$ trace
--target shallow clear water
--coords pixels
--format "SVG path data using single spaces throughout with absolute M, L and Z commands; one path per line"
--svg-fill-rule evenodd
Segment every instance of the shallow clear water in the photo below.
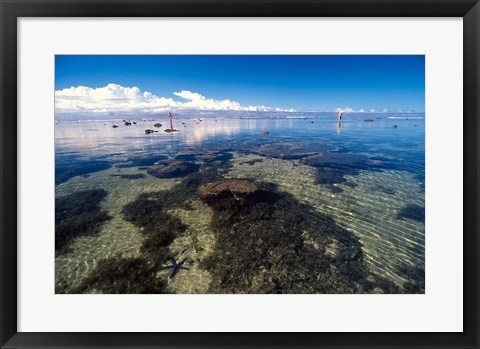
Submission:
M 346 114 L 340 126 L 332 112 L 292 118 L 289 114 L 273 118 L 248 118 L 212 117 L 199 119 L 195 115 L 174 120 L 178 133 L 163 133 L 167 119 L 158 119 L 164 126 L 153 128 L 154 121 L 133 120 L 137 125 L 125 126 L 121 120 L 107 121 L 57 122 L 55 128 L 56 170 L 56 197 L 61 198 L 83 190 L 104 189 L 107 196 L 98 204 L 109 216 L 96 233 L 69 240 L 68 248 L 56 256 L 56 281 L 59 292 L 76 287 L 95 269 L 99 261 L 116 255 L 125 258 L 141 256 L 144 239 L 138 227 L 123 218 L 122 209 L 141 194 L 169 190 L 182 181 L 183 177 L 156 178 L 145 171 L 158 160 L 175 158 L 200 164 L 200 176 L 207 161 L 203 154 L 229 154 L 222 161 L 213 161 L 224 178 L 244 178 L 259 183 L 275 184 L 278 191 L 286 193 L 322 215 L 333 219 L 338 226 L 352 233 L 360 242 L 365 265 L 372 273 L 393 282 L 401 290 L 405 283 L 419 283 L 418 270 L 424 270 L 424 220 L 417 212 L 424 208 L 425 134 L 425 120 L 422 114 L 399 115 L 391 114 Z M 168 271 L 159 271 L 157 277 L 166 280 L 170 293 L 207 293 L 213 276 L 198 261 L 210 256 L 217 247 L 216 237 L 209 223 L 215 213 L 208 205 L 193 197 L 189 209 L 173 208 L 167 212 L 182 221 L 187 227 L 185 232 L 174 239 L 169 248 L 173 255 L 188 258 L 190 271 L 180 271 L 175 278 L 168 278 Z M 413 215 L 404 212 L 408 207 L 417 209 Z M 146 128 L 160 131 L 152 134 L 145 134 Z M 261 134 L 267 129 L 268 135 Z

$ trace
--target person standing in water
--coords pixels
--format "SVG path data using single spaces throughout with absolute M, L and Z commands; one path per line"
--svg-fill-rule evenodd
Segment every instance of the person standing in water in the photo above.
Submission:
M 169 112 L 169 118 L 170 124 L 170 128 L 163 129 L 165 130 L 163 131 L 169 133 L 173 132 L 177 132 L 179 130 L 174 129 L 173 126 L 173 121 L 172 123 L 173 116 L 171 112 Z
M 173 130 L 173 125 L 172 120 L 173 116 L 171 112 L 169 112 L 170 129 Z
M 338 134 L 340 134 L 341 126 L 342 118 L 343 114 L 341 110 L 338 115 L 337 133 Z

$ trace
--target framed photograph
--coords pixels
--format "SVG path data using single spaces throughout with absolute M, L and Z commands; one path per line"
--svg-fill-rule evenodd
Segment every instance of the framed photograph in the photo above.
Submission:
M 418 347 L 479 348 L 478 270 L 479 26 L 480 5 L 477 0 L 445 1 L 251 1 L 42 1 L 2 1 L 1 180 L 1 348 L 100 347 L 373 347 Z

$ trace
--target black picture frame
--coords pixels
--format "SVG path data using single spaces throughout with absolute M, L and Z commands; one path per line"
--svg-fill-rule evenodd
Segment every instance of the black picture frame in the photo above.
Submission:
M 0 336 L 1 348 L 101 348 L 105 347 L 128 348 L 135 347 L 164 348 L 225 347 L 248 348 L 272 347 L 359 348 L 381 347 L 386 348 L 479 348 L 479 238 L 478 212 L 479 126 L 480 5 L 477 0 L 273 0 L 138 0 L 93 1 L 89 0 L 28 0 L 24 1 L 0 0 L 1 21 L 0 150 L 1 157 L 0 178 L 0 239 L 1 254 L 0 309 L 1 313 Z M 17 331 L 17 111 L 17 18 L 22 17 L 204 17 L 216 17 L 458 17 L 463 17 L 463 43 L 464 169 L 464 236 L 463 314 L 464 331 L 460 333 L 26 333 Z

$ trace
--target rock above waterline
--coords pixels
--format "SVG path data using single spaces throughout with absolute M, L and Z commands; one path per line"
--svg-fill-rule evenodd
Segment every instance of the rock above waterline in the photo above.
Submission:
M 258 188 L 254 183 L 247 180 L 235 179 L 226 180 L 210 183 L 205 185 L 200 188 L 198 192 L 198 196 L 203 200 L 208 201 L 216 198 L 223 197 L 227 196 L 242 197 L 252 194 L 256 192 Z
M 198 171 L 200 166 L 197 164 L 191 162 L 179 161 L 163 160 L 158 162 L 153 166 L 147 169 L 147 173 L 158 178 L 171 178 L 182 177 L 188 174 Z

